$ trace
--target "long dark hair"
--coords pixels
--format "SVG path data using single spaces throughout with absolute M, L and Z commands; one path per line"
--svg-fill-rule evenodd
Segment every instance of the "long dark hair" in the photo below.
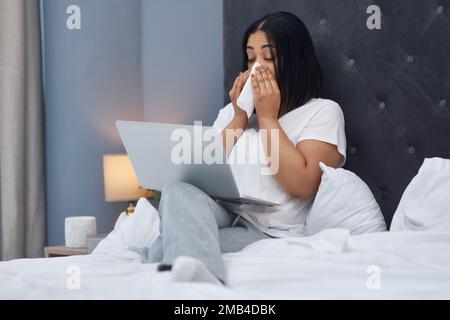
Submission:
M 243 61 L 243 71 L 247 70 L 248 66 L 248 58 L 246 48 L 249 36 L 254 33 L 260 31 L 265 32 L 269 42 L 276 46 L 276 54 L 271 46 L 272 57 L 276 58 L 274 62 L 276 80 L 280 89 L 281 101 L 279 117 L 296 108 L 301 106 L 314 97 L 319 97 L 322 87 L 322 75 L 320 66 L 315 51 L 311 37 L 308 30 L 302 21 L 295 15 L 288 12 L 282 11 L 266 15 L 250 25 L 244 35 L 242 43 Z

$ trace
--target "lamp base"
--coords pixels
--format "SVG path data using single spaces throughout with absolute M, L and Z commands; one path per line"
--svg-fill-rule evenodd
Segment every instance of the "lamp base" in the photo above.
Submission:
M 126 215 L 128 216 L 134 213 L 135 209 L 135 203 L 134 201 L 130 201 L 128 204 L 128 207 L 126 211 Z
M 138 187 L 146 192 L 145 193 L 144 195 L 141 195 L 146 198 L 155 199 L 157 199 L 157 192 L 156 192 L 153 190 L 147 189 L 140 186 Z M 126 213 L 128 216 L 134 213 L 136 204 L 136 201 L 129 201 L 128 203 L 128 207 Z

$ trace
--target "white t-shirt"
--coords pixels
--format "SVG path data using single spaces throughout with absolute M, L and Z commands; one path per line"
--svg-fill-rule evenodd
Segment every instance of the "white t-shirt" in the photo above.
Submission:
M 267 168 L 256 112 L 249 119 L 248 126 L 233 148 L 228 158 L 236 183 L 241 194 L 248 195 L 281 204 L 280 206 L 269 206 L 242 204 L 221 201 L 220 203 L 229 210 L 241 216 L 252 223 L 265 233 L 275 237 L 303 236 L 306 217 L 316 194 L 306 198 L 293 198 L 286 192 L 282 188 L 271 175 L 262 175 L 261 167 Z M 305 104 L 285 114 L 278 119 L 280 125 L 295 146 L 302 140 L 313 139 L 322 141 L 336 145 L 338 152 L 345 157 L 339 167 L 345 165 L 346 149 L 345 125 L 343 113 L 339 105 L 331 99 L 313 98 Z M 234 118 L 234 109 L 231 102 L 220 110 L 213 126 L 220 134 Z M 257 165 L 236 165 L 238 159 L 255 159 L 257 153 Z

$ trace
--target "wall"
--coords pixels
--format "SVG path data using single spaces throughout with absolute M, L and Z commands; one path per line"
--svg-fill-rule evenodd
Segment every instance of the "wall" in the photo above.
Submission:
M 74 215 L 94 215 L 97 219 L 97 229 L 100 234 L 111 230 L 118 213 L 127 206 L 123 203 L 108 203 L 104 201 L 102 162 L 102 155 L 106 153 L 125 152 L 114 125 L 116 119 L 138 120 L 142 118 L 141 45 L 140 0 L 78 0 L 43 0 L 45 59 L 45 94 L 47 194 L 47 239 L 49 245 L 64 244 L 64 217 Z M 72 4 L 81 6 L 81 30 L 67 30 L 66 25 L 66 7 Z
M 223 105 L 223 69 L 222 46 L 222 0 L 191 0 L 187 1 L 171 0 L 156 0 L 148 1 L 142 0 L 142 57 L 143 79 L 143 96 L 144 116 L 147 121 L 169 122 L 189 124 L 193 124 L 194 120 L 202 120 L 205 125 L 212 125 L 218 111 Z
M 97 217 L 97 228 L 99 233 L 110 232 L 118 214 L 126 207 L 126 203 L 108 203 L 104 201 L 102 162 L 102 155 L 106 153 L 122 153 L 124 149 L 114 125 L 116 119 L 158 121 L 192 124 L 194 120 L 203 120 L 205 125 L 211 125 L 223 103 L 222 36 L 222 0 L 193 0 L 187 1 L 165 0 L 41 0 L 43 5 L 43 27 L 45 90 L 47 197 L 47 219 L 48 245 L 64 244 L 64 217 L 74 215 L 93 215 Z M 66 8 L 73 4 L 81 6 L 81 30 L 67 30 L 66 25 Z

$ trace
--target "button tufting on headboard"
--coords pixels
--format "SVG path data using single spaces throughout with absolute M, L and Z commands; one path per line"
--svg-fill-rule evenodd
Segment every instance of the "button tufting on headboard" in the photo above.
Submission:
M 417 172 L 425 157 L 439 157 L 450 158 L 450 111 L 448 105 L 450 94 L 450 19 L 445 8 L 450 7 L 450 0 L 342 0 L 338 1 L 316 0 L 286 0 L 280 1 L 258 0 L 227 0 L 223 2 L 224 58 L 224 104 L 229 103 L 228 93 L 235 78 L 242 66 L 242 37 L 247 27 L 265 14 L 278 11 L 289 11 L 301 18 L 311 33 L 324 76 L 324 88 L 322 96 L 338 102 L 344 112 L 348 147 L 345 168 L 354 172 L 364 180 L 372 191 L 389 225 L 405 188 Z M 368 29 L 366 22 L 370 15 L 365 11 L 372 4 L 379 6 L 381 13 L 381 29 Z
M 408 55 L 407 57 L 407 61 L 411 63 L 414 62 L 414 56 L 412 55 Z

